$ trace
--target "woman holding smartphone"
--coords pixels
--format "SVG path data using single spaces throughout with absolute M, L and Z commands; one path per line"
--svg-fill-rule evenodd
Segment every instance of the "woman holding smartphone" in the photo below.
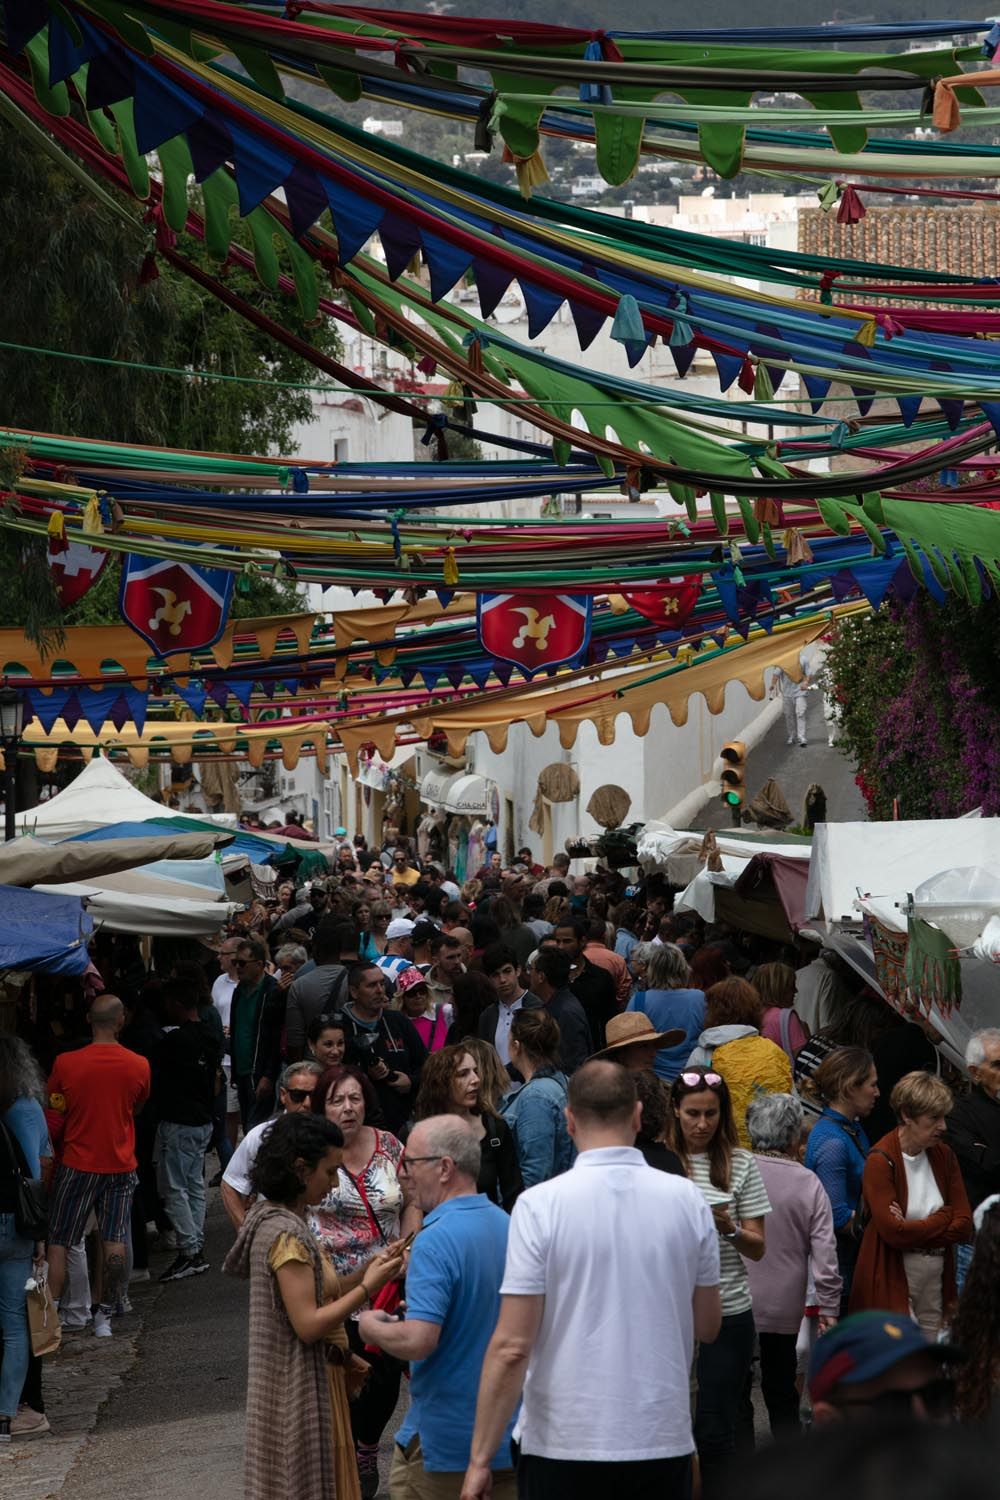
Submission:
M 771 1209 L 754 1156 L 740 1147 L 728 1088 L 722 1076 L 711 1069 L 690 1067 L 680 1072 L 671 1089 L 673 1112 L 670 1143 L 690 1179 L 699 1187 L 712 1211 L 720 1238 L 722 1328 L 714 1343 L 701 1345 L 696 1360 L 697 1392 L 694 1432 L 701 1472 L 703 1500 L 713 1500 L 719 1493 L 720 1475 L 734 1452 L 740 1404 L 753 1358 L 755 1330 L 745 1260 L 759 1261 L 765 1254 L 764 1217 Z

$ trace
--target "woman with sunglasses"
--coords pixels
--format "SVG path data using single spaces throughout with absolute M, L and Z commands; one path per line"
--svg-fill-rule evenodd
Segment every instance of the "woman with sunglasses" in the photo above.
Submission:
M 377 1253 L 418 1227 L 423 1220 L 417 1207 L 405 1206 L 398 1172 L 404 1148 L 396 1137 L 367 1123 L 378 1114 L 378 1102 L 370 1081 L 357 1069 L 335 1065 L 322 1074 L 313 1092 L 313 1111 L 335 1124 L 343 1135 L 343 1154 L 337 1179 L 323 1199 L 309 1211 L 309 1224 L 340 1278 L 351 1276 Z M 367 1500 L 378 1491 L 378 1450 L 381 1437 L 398 1401 L 402 1366 L 387 1355 L 365 1353 L 355 1319 L 346 1324 L 351 1350 L 373 1366 L 366 1385 L 350 1408 L 361 1482 L 362 1500 Z
M 722 1326 L 715 1343 L 700 1345 L 696 1366 L 698 1389 L 694 1432 L 701 1469 L 703 1500 L 713 1500 L 720 1492 L 720 1476 L 734 1452 L 739 1412 L 753 1357 L 755 1336 L 750 1289 L 744 1260 L 760 1260 L 765 1254 L 764 1217 L 771 1209 L 754 1156 L 740 1147 L 728 1087 L 722 1076 L 711 1069 L 691 1067 L 682 1070 L 670 1090 L 673 1113 L 670 1143 L 690 1179 L 700 1188 L 714 1216 L 720 1239 Z

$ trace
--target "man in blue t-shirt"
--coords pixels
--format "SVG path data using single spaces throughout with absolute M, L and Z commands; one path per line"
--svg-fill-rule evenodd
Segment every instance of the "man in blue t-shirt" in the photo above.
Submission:
M 481 1365 L 497 1319 L 507 1246 L 508 1215 L 476 1190 L 481 1147 L 470 1126 L 457 1116 L 443 1115 L 423 1120 L 412 1130 L 398 1172 L 408 1178 L 410 1195 L 425 1213 L 423 1228 L 413 1245 L 406 1280 L 406 1321 L 380 1311 L 363 1312 L 358 1326 L 362 1339 L 411 1364 L 411 1405 L 398 1432 L 390 1483 L 392 1496 L 419 1496 L 423 1500 L 458 1500 L 469 1459 Z M 516 1490 L 511 1451 L 512 1419 L 493 1458 L 493 1500 L 514 1500 Z

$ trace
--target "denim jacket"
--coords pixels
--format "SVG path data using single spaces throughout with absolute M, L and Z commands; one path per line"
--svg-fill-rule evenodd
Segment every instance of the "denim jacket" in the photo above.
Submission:
M 546 1067 L 538 1070 L 520 1090 L 504 1097 L 501 1110 L 514 1135 L 522 1176 L 526 1188 L 560 1174 L 571 1167 L 577 1153 L 568 1133 L 563 1112 L 566 1104 L 567 1082 L 565 1075 L 554 1069 Z

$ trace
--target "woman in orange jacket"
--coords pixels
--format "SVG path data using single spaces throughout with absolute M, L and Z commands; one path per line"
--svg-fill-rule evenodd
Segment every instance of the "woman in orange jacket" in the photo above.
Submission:
M 864 1171 L 863 1192 L 869 1215 L 852 1282 L 850 1310 L 883 1309 L 913 1316 L 928 1337 L 935 1339 L 957 1301 L 954 1246 L 969 1239 L 972 1233 L 971 1211 L 955 1155 L 942 1140 L 954 1098 L 942 1080 L 923 1072 L 911 1072 L 892 1091 L 891 1104 L 900 1124 L 871 1148 Z

